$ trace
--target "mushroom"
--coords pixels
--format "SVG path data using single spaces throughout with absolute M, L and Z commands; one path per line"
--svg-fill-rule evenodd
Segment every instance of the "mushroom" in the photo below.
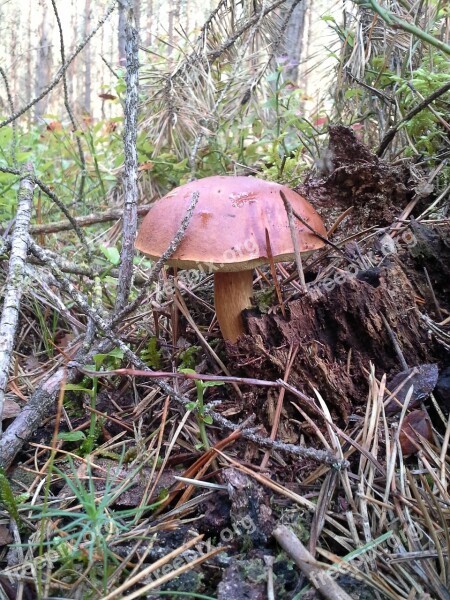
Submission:
M 294 260 L 294 249 L 286 211 L 280 192 L 284 193 L 292 207 L 313 230 L 325 237 L 326 231 L 320 217 L 311 205 L 300 195 L 284 186 L 252 177 L 236 176 L 213 176 L 190 182 L 177 188 L 155 202 L 141 224 L 135 245 L 140 251 L 154 259 L 160 257 L 174 237 L 189 204 L 192 194 L 199 191 L 199 199 L 180 245 L 168 261 L 169 265 L 187 269 L 198 269 L 214 273 L 214 293 L 216 314 L 224 339 L 234 343 L 244 330 L 241 312 L 252 304 L 253 268 L 269 262 L 266 244 L 266 229 L 269 239 L 274 262 Z M 297 219 L 296 226 L 300 251 L 308 253 L 324 245 L 323 241 Z

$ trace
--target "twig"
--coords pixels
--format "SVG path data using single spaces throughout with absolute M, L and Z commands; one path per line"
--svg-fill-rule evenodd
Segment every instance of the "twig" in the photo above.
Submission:
M 316 236 L 324 242 L 324 243 L 329 245 L 340 252 L 342 252 L 342 250 L 335 244 L 319 233 L 308 223 L 294 210 L 293 209 L 293 213 L 296 218 L 307 228 Z M 347 212 L 347 210 L 342 217 L 346 216 Z
M 90 266 L 80 263 L 73 263 L 55 252 L 46 249 L 48 256 L 52 258 L 57 266 L 61 269 L 62 272 L 87 277 L 91 279 L 98 277 L 102 277 L 107 275 L 114 278 L 118 278 L 118 269 L 110 266 L 98 267 L 94 265 Z M 0 260 L 5 259 L 2 255 L 10 251 L 11 247 L 11 241 L 9 237 L 5 240 L 0 240 Z M 136 273 L 134 277 L 134 283 L 145 284 L 147 280 L 142 274 Z M 43 266 L 43 262 L 33 256 L 28 256 L 28 262 L 33 265 Z
M 334 233 L 337 229 L 343 220 L 353 211 L 354 207 L 355 206 L 349 206 L 344 212 L 340 214 L 327 233 L 328 238 L 330 238 Z
M 12 145 L 11 152 L 13 165 L 16 169 L 18 168 L 17 159 L 17 125 L 15 121 L 12 124 Z M 11 114 L 14 114 L 14 107 L 13 100 L 10 89 L 8 79 L 4 70 L 1 66 L 0 68 L 0 74 L 4 81 L 8 101 Z
M 28 239 L 27 230 L 30 222 L 34 187 L 33 180 L 33 168 L 31 164 L 27 164 L 23 171 L 23 178 L 20 184 L 18 195 L 18 204 L 8 272 L 5 289 L 3 307 L 0 324 L 0 435 L 1 433 L 1 417 L 3 412 L 4 398 L 8 381 L 9 369 L 18 321 L 20 302 L 24 285 L 24 275 L 28 245 Z
M 379 147 L 376 152 L 377 156 L 381 157 L 401 127 L 424 109 L 435 100 L 450 90 L 450 81 L 427 97 L 408 113 L 392 128 L 386 134 L 381 142 Z
M 404 357 L 396 337 L 385 316 L 382 312 L 381 317 L 386 328 L 389 336 L 393 345 L 399 361 L 402 368 L 402 370 L 408 370 L 408 365 Z
M 348 467 L 348 462 L 337 457 L 330 452 L 300 445 L 296 445 L 287 443 L 274 441 L 269 438 L 263 437 L 255 433 L 254 430 L 246 429 L 241 429 L 241 436 L 253 442 L 256 446 L 275 450 L 303 458 L 307 458 L 315 461 L 319 463 L 327 465 L 339 470 Z M 233 431 L 237 430 L 240 426 L 231 423 L 220 415 L 217 419 L 217 415 L 211 411 L 205 410 L 206 413 L 211 415 L 214 421 L 219 425 L 225 428 Z
M 86 165 L 85 158 L 81 142 L 81 137 L 77 135 L 75 138 L 81 165 L 81 177 L 80 184 L 77 196 L 79 201 L 82 199 L 86 177 Z M 71 109 L 69 100 L 66 73 L 64 70 L 63 78 L 64 104 L 68 114 L 72 127 L 72 132 L 75 132 L 78 127 Z M 64 40 L 61 22 L 60 19 L 55 0 L 51 0 L 52 5 L 55 15 L 59 32 L 61 61 L 64 66 L 65 63 L 65 57 Z
M 220 376 L 198 373 L 156 371 L 122 368 L 105 371 L 93 371 L 85 368 L 80 364 L 73 360 L 68 366 L 75 367 L 90 378 L 96 378 L 114 376 L 125 376 L 153 378 L 185 379 L 203 381 L 210 381 L 228 383 L 238 383 L 266 387 L 282 387 L 278 379 L 276 382 L 251 378 L 228 376 Z
M 435 305 L 437 315 L 440 321 L 444 320 L 443 319 L 443 315 L 436 297 L 428 272 L 425 266 L 423 268 L 427 282 L 433 301 Z
M 229 371 L 226 366 L 201 333 L 196 325 L 194 320 L 190 314 L 179 289 L 176 289 L 175 304 L 181 311 L 188 322 L 195 331 L 199 341 L 206 353 L 208 353 L 217 363 L 222 370 L 228 377 Z M 242 393 L 236 383 L 232 382 L 233 387 L 241 401 L 243 398 Z
M 293 216 L 293 211 L 292 206 L 283 191 L 280 190 L 280 195 L 283 201 L 284 205 L 287 215 L 288 219 L 289 227 L 294 248 L 295 259 L 296 265 L 300 280 L 302 290 L 305 294 L 307 292 L 307 288 L 305 280 L 301 256 L 298 239 L 298 235 L 296 230 L 294 221 Z
M 132 9 L 129 5 L 128 10 L 126 30 L 126 92 L 124 118 L 125 127 L 124 136 L 124 154 L 125 158 L 123 179 L 124 185 L 124 204 L 123 215 L 121 261 L 119 269 L 118 286 L 114 309 L 114 313 L 119 312 L 127 302 L 133 279 L 133 269 L 134 247 L 137 225 L 137 203 L 138 199 L 137 180 L 137 171 L 138 165 L 136 144 L 137 136 L 138 96 L 139 82 L 138 35 L 134 25 L 134 17 Z
M 272 251 L 269 233 L 267 228 L 265 228 L 265 236 L 267 257 L 269 263 L 273 281 L 278 300 L 281 310 L 283 317 L 286 318 L 286 314 L 284 306 L 282 294 L 279 282 L 278 283 L 277 273 L 274 261 L 273 253 Z
M 275 441 L 278 428 L 280 422 L 286 388 L 283 386 L 279 393 L 276 409 L 273 421 L 270 439 Z M 297 345 L 290 345 L 287 362 L 283 379 L 287 382 L 293 363 L 298 352 L 299 346 Z M 260 465 L 261 470 L 265 469 L 268 463 L 270 455 L 270 452 L 266 451 Z M 281 385 L 279 381 L 277 381 L 277 385 Z
M 91 252 L 84 234 L 78 225 L 76 221 L 71 215 L 65 205 L 51 189 L 38 178 L 34 177 L 33 181 L 53 201 L 68 219 L 84 247 L 88 258 L 91 259 Z M 13 169 L 5 167 L 0 167 L 0 172 L 3 172 L 16 175 L 20 175 L 20 173 L 17 169 Z
M 113 318 L 113 325 L 122 321 L 124 317 L 133 312 L 143 301 L 146 297 L 148 288 L 153 284 L 166 262 L 176 250 L 181 242 L 192 217 L 194 210 L 199 198 L 199 192 L 193 192 L 187 211 L 173 239 L 170 243 L 167 249 L 156 262 L 153 266 L 146 283 L 140 293 L 133 302 L 129 303 L 122 311 Z
M 94 224 L 122 219 L 123 214 L 123 208 L 119 209 L 112 209 L 104 212 L 78 217 L 72 217 L 72 221 L 66 220 L 56 222 L 31 225 L 29 229 L 29 234 L 36 235 L 46 233 L 56 233 L 62 231 L 72 230 L 74 221 L 78 227 L 86 227 Z M 138 216 L 146 215 L 152 205 L 150 204 L 145 204 L 137 207 Z M 0 227 L 0 235 L 6 231 L 6 227 Z
M 280 524 L 273 532 L 273 536 L 278 543 L 293 560 L 298 567 L 307 577 L 313 586 L 328 600 L 353 600 L 335 581 L 327 571 L 327 565 L 319 562 L 313 556 L 300 541 L 290 528 Z

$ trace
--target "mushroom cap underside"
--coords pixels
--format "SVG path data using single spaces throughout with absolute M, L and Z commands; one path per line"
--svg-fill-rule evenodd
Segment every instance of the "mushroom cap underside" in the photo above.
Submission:
M 168 261 L 169 265 L 185 268 L 202 268 L 217 271 L 236 271 L 253 268 L 268 262 L 266 235 L 267 230 L 273 259 L 277 262 L 291 260 L 294 256 L 293 244 L 286 211 L 279 192 L 283 191 L 292 207 L 313 230 L 326 238 L 326 231 L 321 219 L 310 203 L 297 193 L 284 186 L 252 177 L 236 176 L 213 176 L 194 181 L 176 188 L 162 198 L 156 201 L 142 222 L 136 241 L 136 248 L 152 258 L 157 259 L 165 252 L 180 226 L 194 192 L 199 191 L 199 198 L 193 214 L 180 245 Z M 308 253 L 323 246 L 324 242 L 294 216 L 300 251 Z

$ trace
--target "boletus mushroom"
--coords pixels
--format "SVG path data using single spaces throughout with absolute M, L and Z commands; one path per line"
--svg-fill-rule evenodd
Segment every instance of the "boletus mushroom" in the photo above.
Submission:
M 213 176 L 194 181 L 176 188 L 162 198 L 155 202 L 141 224 L 135 245 L 140 251 L 154 259 L 160 257 L 175 236 L 194 192 L 199 192 L 199 199 L 184 236 L 178 248 L 168 261 L 169 265 L 187 269 L 198 269 L 214 273 L 214 293 L 216 314 L 224 339 L 233 342 L 244 332 L 241 312 L 252 304 L 253 268 L 269 262 L 266 238 L 267 230 L 274 262 L 294 260 L 294 249 L 286 211 L 280 192 L 284 193 L 293 208 L 311 228 L 322 236 L 326 236 L 326 231 L 320 217 L 311 205 L 300 195 L 284 186 L 252 177 L 236 176 Z M 296 228 L 300 252 L 308 253 L 323 246 L 324 242 L 296 218 Z

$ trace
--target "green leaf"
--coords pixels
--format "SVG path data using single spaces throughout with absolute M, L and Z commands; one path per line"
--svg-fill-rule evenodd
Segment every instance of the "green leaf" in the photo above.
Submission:
M 13 493 L 8 479 L 7 479 L 3 469 L 0 467 L 0 502 L 6 509 L 9 514 L 16 522 L 21 527 L 21 521 L 19 513 L 17 507 L 17 503 Z
M 266 77 L 266 80 L 269 82 L 275 81 L 279 78 L 280 74 L 278 71 L 276 71 L 271 73 Z
M 74 384 L 66 383 L 64 389 L 67 391 L 81 391 L 89 394 L 93 394 L 91 389 L 84 388 L 82 384 Z
M 222 381 L 202 381 L 203 387 L 214 387 L 224 385 L 224 382 Z
M 82 441 L 80 440 L 85 440 L 86 438 L 85 434 L 81 431 L 71 431 L 69 432 L 60 432 L 57 437 L 60 440 L 71 442 Z
M 118 265 L 120 262 L 120 254 L 117 248 L 115 247 L 110 247 L 100 246 L 101 250 L 109 262 L 114 265 Z

